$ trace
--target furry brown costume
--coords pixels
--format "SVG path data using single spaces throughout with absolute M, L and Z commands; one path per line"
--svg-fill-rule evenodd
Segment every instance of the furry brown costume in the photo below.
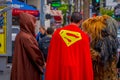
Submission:
M 114 19 L 109 16 L 105 15 L 101 16 L 99 16 L 91 18 L 88 19 L 83 22 L 82 29 L 90 36 L 91 46 L 91 53 L 93 62 L 94 74 L 94 80 L 117 80 L 117 76 L 116 63 L 117 62 L 116 59 L 117 59 L 116 57 L 118 45 L 117 37 L 117 33 L 118 23 Z

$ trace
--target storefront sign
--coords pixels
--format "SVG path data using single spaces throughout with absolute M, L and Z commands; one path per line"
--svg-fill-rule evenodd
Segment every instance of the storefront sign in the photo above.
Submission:
M 40 11 L 36 10 L 37 9 L 23 2 L 21 2 L 17 0 L 12 0 L 14 1 L 7 3 L 10 4 L 11 4 L 13 8 L 12 13 L 13 16 L 17 16 L 22 12 L 28 13 L 37 17 L 39 16 L 39 12 Z
M 61 2 L 52 2 L 51 5 L 53 7 L 60 7 L 61 6 Z
M 28 13 L 37 17 L 39 16 L 39 11 L 37 10 L 25 10 L 17 9 L 13 9 L 12 14 L 13 16 L 17 16 L 21 13 L 23 12 Z

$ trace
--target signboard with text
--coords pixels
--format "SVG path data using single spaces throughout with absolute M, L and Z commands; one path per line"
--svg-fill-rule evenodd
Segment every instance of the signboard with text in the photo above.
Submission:
M 51 4 L 52 7 L 60 7 L 61 6 L 61 2 L 57 1 L 53 1 Z
M 0 54 L 6 54 L 6 30 L 7 22 L 6 24 L 7 20 L 7 13 L 5 12 L 3 13 L 1 13 L 0 16 Z M 3 9 L 5 7 L 1 6 L 0 5 L 0 9 Z
M 18 16 L 19 14 L 23 12 L 28 13 L 37 17 L 39 16 L 39 11 L 37 10 L 25 10 L 17 9 L 13 9 L 12 12 L 13 17 L 14 16 Z

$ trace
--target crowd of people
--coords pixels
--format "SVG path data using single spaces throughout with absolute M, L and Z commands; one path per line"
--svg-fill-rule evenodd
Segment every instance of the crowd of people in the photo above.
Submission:
M 40 26 L 38 35 L 35 35 L 35 27 L 36 21 L 35 17 L 29 14 L 25 13 L 21 13 L 19 17 L 20 17 L 20 31 L 16 37 L 15 42 L 15 46 L 14 50 L 12 67 L 11 74 L 11 79 L 9 80 L 116 80 L 118 79 L 117 72 L 117 68 L 116 66 L 118 61 L 117 56 L 118 41 L 117 38 L 117 30 L 118 26 L 116 21 L 112 18 L 111 17 L 106 15 L 90 18 L 84 21 L 82 19 L 82 15 L 78 12 L 73 12 L 70 19 L 71 23 L 60 28 L 54 29 L 53 27 L 49 27 L 45 30 L 45 26 Z

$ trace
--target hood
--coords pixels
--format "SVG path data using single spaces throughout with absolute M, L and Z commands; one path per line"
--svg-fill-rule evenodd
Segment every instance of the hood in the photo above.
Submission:
M 27 33 L 34 35 L 35 35 L 35 30 L 36 18 L 33 16 L 29 14 L 25 13 L 21 13 L 20 16 L 20 30 Z

